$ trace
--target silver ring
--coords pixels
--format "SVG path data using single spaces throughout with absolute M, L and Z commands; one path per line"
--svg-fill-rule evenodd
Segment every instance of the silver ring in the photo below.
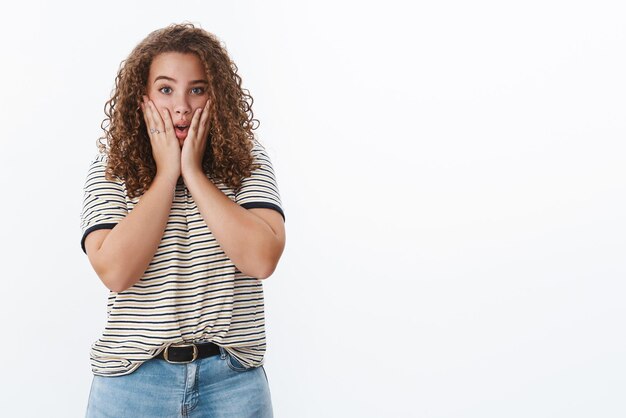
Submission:
M 150 133 L 155 133 L 159 134 L 161 132 L 158 129 L 150 128 Z

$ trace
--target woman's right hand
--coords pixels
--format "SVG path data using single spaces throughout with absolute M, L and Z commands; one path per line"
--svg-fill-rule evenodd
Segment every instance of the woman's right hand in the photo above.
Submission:
M 180 145 L 171 123 L 167 127 L 153 102 L 147 96 L 143 96 L 141 107 L 151 144 L 153 156 L 157 166 L 157 175 L 165 177 L 177 182 L 181 174 L 181 152 Z M 169 112 L 165 108 L 164 112 Z

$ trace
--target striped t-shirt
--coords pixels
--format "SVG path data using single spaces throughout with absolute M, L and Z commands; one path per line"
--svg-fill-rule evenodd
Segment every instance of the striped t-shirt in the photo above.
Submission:
M 246 367 L 262 366 L 266 347 L 263 287 L 260 280 L 244 275 L 225 254 L 204 221 L 191 194 L 183 182 L 178 182 L 164 235 L 152 260 L 140 280 L 122 292 L 109 292 L 107 304 L 107 323 L 101 337 L 91 345 L 90 360 L 93 373 L 102 376 L 118 376 L 132 373 L 145 361 L 160 353 L 167 344 L 195 340 L 209 341 L 221 346 Z M 123 181 L 110 181 L 105 179 L 106 155 L 98 154 L 90 164 L 84 188 L 84 198 L 81 216 L 82 250 L 86 252 L 84 244 L 87 235 L 94 230 L 105 228 L 111 229 L 131 211 L 141 197 L 129 198 Z M 245 180 L 237 191 L 209 177 L 223 193 L 244 208 L 272 208 L 284 216 L 272 164 L 263 146 L 255 139 L 252 151 L 254 162 L 261 165 Z

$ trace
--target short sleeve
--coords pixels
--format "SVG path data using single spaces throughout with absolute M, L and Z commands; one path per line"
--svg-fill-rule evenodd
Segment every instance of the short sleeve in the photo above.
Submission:
M 275 174 L 269 157 L 263 146 L 255 139 L 252 151 L 255 165 L 259 165 L 260 167 L 252 171 L 251 175 L 243 180 L 241 185 L 236 192 L 235 200 L 238 204 L 247 209 L 256 208 L 267 208 L 275 210 L 280 213 L 285 221 L 285 215 L 283 210 Z
M 85 240 L 88 234 L 95 230 L 102 229 L 111 229 L 128 214 L 125 187 L 122 181 L 110 181 L 105 178 L 106 156 L 99 154 L 92 161 L 89 167 L 84 187 L 84 196 L 81 214 L 81 231 L 82 233 L 81 244 L 82 251 L 86 253 L 85 244 Z

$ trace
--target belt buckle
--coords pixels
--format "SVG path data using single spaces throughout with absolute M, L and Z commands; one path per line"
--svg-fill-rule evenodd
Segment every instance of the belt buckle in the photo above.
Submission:
M 171 361 L 168 357 L 168 349 L 175 344 L 170 344 L 166 346 L 163 355 L 164 359 L 169 363 L 174 364 L 185 364 L 190 363 L 196 360 L 198 356 L 198 349 L 196 345 L 192 343 L 183 344 L 179 345 L 174 345 L 177 347 L 193 347 L 193 350 L 192 359 L 188 361 Z

